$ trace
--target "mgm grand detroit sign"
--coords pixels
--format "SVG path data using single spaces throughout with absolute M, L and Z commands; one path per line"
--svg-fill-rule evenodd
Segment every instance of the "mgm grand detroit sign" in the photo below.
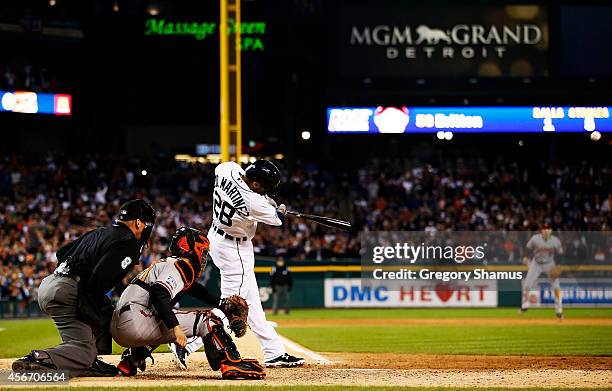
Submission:
M 476 58 L 503 58 L 508 46 L 535 45 L 539 44 L 543 38 L 542 28 L 536 24 L 493 25 L 487 26 L 479 24 L 457 24 L 448 29 L 438 28 L 422 24 L 417 26 L 380 25 L 359 27 L 351 26 L 350 42 L 351 46 L 366 47 L 377 47 L 384 48 L 386 58 L 390 60 L 401 58 L 409 59 L 424 58 L 448 59 L 459 58 L 471 59 Z

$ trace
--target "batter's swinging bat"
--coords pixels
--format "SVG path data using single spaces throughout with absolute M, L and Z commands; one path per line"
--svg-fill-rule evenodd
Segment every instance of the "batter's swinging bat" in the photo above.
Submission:
M 335 228 L 343 230 L 351 230 L 352 226 L 351 223 L 346 221 L 328 217 L 307 214 L 303 214 L 299 212 L 291 211 L 287 211 L 286 214 L 302 218 L 306 220 L 309 220 L 328 227 Z

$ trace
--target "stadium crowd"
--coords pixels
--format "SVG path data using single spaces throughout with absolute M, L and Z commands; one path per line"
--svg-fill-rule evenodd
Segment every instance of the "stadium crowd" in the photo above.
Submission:
M 35 65 L 26 61 L 20 61 L 22 62 L 0 63 L 0 89 L 11 91 L 18 89 L 23 89 L 28 91 L 41 92 L 45 92 L 56 91 L 59 83 L 46 67 L 39 65 Z
M 311 260 L 359 258 L 358 231 L 396 230 L 438 231 L 447 230 L 497 231 L 535 230 L 545 220 L 559 230 L 609 230 L 612 223 L 612 167 L 586 163 L 543 165 L 538 169 L 528 168 L 517 162 L 452 161 L 447 167 L 434 167 L 409 161 L 387 161 L 379 160 L 351 170 L 321 169 L 313 165 L 302 165 L 303 169 L 283 170 L 285 180 L 276 198 L 294 209 L 315 214 L 343 217 L 352 221 L 357 229 L 352 233 L 335 231 L 288 217 L 283 228 L 261 226 L 253 242 L 257 255 Z M 211 221 L 211 199 L 215 165 L 179 163 L 168 157 L 149 161 L 109 156 L 84 156 L 77 158 L 50 154 L 42 157 L 11 155 L 0 156 L 0 296 L 3 300 L 20 301 L 36 297 L 35 289 L 43 278 L 56 267 L 55 253 L 62 244 L 97 226 L 110 224 L 121 203 L 136 196 L 148 199 L 158 211 L 153 243 L 145 251 L 142 264 L 147 265 L 162 256 L 169 239 L 176 228 L 183 225 L 196 226 L 206 231 Z

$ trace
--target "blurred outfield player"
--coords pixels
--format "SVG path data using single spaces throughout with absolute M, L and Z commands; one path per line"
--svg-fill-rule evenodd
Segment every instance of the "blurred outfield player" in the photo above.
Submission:
M 559 279 L 560 272 L 554 261 L 555 254 L 563 254 L 562 246 L 558 237 L 552 235 L 552 228 L 550 224 L 544 224 L 540 233 L 533 235 L 526 245 L 527 249 L 533 253 L 532 258 L 525 257 L 528 265 L 528 273 L 523 281 L 522 292 L 522 301 L 520 310 L 521 314 L 528 310 L 529 302 L 529 295 L 540 275 L 545 272 L 552 283 L 556 315 L 559 319 L 563 319 L 562 304 L 562 298 Z
M 238 295 L 245 298 L 249 305 L 248 323 L 261 345 L 264 355 L 265 365 L 269 367 L 293 367 L 303 365 L 304 359 L 287 354 L 283 343 L 273 327 L 267 321 L 259 295 L 259 290 L 254 271 L 255 260 L 253 246 L 251 241 L 255 234 L 258 222 L 274 226 L 281 226 L 286 209 L 285 205 L 278 205 L 269 195 L 274 193 L 280 182 L 280 172 L 274 164 L 266 160 L 258 160 L 244 170 L 235 162 L 222 163 L 215 168 L 215 182 L 213 194 L 213 222 L 208 234 L 211 258 L 221 273 L 221 297 L 227 297 L 231 295 Z M 203 346 L 202 338 L 191 338 L 184 349 L 175 344 L 171 344 L 170 349 L 175 355 L 180 367 L 186 367 L 185 360 L 188 354 L 195 352 Z

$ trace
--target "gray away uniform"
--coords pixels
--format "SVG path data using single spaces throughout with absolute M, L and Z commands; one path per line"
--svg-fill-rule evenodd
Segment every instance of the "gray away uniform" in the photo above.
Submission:
M 529 293 L 533 288 L 540 275 L 544 272 L 551 279 L 554 293 L 555 307 L 556 313 L 562 314 L 562 296 L 560 290 L 560 285 L 559 278 L 551 275 L 556 266 L 554 259 L 555 254 L 562 254 L 563 251 L 560 240 L 555 236 L 551 236 L 547 241 L 541 234 L 534 234 L 525 247 L 533 252 L 533 258 L 529 261 L 528 268 L 528 273 L 523 281 L 522 294 L 522 303 L 521 308 L 526 309 L 529 305 Z
M 175 341 L 175 334 L 159 317 L 151 301 L 150 292 L 144 287 L 150 287 L 158 283 L 169 292 L 171 299 L 175 299 L 177 295 L 186 288 L 180 268 L 175 265 L 180 259 L 172 257 L 168 257 L 143 271 L 135 278 L 142 282 L 138 284 L 133 283 L 128 286 L 119 299 L 111 324 L 111 332 L 114 339 L 120 346 L 127 347 L 154 346 Z M 198 336 L 203 337 L 207 335 L 212 325 L 209 317 L 214 316 L 211 311 L 185 311 L 173 310 L 175 316 L 184 333 L 188 337 Z

